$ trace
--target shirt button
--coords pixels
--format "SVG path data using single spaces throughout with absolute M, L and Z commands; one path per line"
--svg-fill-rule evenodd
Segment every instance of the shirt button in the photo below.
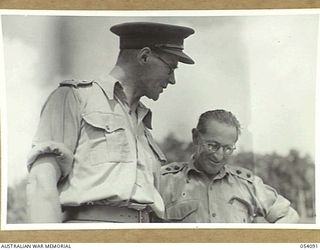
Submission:
M 216 213 L 212 213 L 212 217 L 216 217 Z

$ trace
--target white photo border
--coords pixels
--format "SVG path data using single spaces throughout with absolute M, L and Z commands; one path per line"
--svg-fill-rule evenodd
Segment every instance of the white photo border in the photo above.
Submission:
M 182 223 L 172 224 L 153 223 L 141 224 L 132 224 L 126 223 L 122 224 L 114 223 L 107 223 L 91 224 L 87 223 L 67 224 L 6 224 L 7 211 L 6 207 L 7 203 L 7 194 L 8 154 L 7 145 L 8 141 L 7 126 L 7 106 L 4 64 L 3 41 L 1 19 L 0 20 L 0 30 L 1 34 L 0 45 L 0 79 L 1 83 L 0 87 L 1 107 L 1 230 L 68 230 L 91 229 L 236 229 L 320 229 L 320 222 L 317 216 L 315 224 L 283 224 L 279 225 L 273 224 L 212 224 L 208 223 L 194 224 L 186 224 Z M 287 10 L 273 9 L 271 10 L 225 10 L 221 11 L 215 10 L 193 11 L 66 11 L 59 11 L 47 10 L 43 11 L 33 10 L 0 10 L 0 17 L 7 15 L 31 15 L 38 16 L 42 15 L 55 16 L 125 16 L 131 17 L 134 16 L 144 16 L 148 17 L 157 16 L 167 16 L 169 15 L 182 17 L 187 16 L 241 16 L 246 15 L 250 16 L 263 15 L 319 15 L 320 9 L 301 9 Z M 319 146 L 320 135 L 319 130 L 320 125 L 319 121 L 320 99 L 319 77 L 320 71 L 319 67 L 320 57 L 319 52 L 320 44 L 319 40 L 320 26 L 318 22 L 319 31 L 318 32 L 318 53 L 317 70 L 316 97 L 316 124 L 315 151 L 320 153 Z M 320 155 L 316 153 L 315 158 L 316 184 L 316 214 L 319 214 L 320 202 L 318 198 L 320 185 L 317 184 L 319 177 Z

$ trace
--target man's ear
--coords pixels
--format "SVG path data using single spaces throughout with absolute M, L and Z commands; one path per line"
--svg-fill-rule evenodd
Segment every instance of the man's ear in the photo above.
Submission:
M 199 132 L 196 128 L 193 128 L 192 131 L 192 137 L 193 143 L 194 145 L 198 145 L 199 141 L 199 135 L 200 137 Z
M 147 62 L 149 58 L 152 53 L 151 49 L 149 47 L 145 47 L 141 49 L 137 55 L 137 58 L 139 62 L 140 63 L 142 64 Z

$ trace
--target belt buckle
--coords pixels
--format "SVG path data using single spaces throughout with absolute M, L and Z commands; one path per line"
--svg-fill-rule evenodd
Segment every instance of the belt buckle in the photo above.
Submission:
M 145 210 L 140 210 L 138 211 L 139 223 L 149 222 L 147 220 L 148 216 L 148 212 Z

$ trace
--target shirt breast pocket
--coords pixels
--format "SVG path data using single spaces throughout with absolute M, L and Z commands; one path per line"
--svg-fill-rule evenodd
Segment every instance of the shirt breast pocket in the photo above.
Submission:
M 192 217 L 192 214 L 196 212 L 198 208 L 198 201 L 192 200 L 184 200 L 186 201 L 181 201 L 172 205 L 167 207 L 166 210 L 166 218 L 168 221 L 169 222 L 189 222 L 190 217 Z
M 82 115 L 85 122 L 84 127 L 86 133 L 88 137 L 90 148 L 89 153 L 90 161 L 92 165 L 96 165 L 108 162 L 127 162 L 134 161 L 134 154 L 131 149 L 129 143 L 127 136 L 127 129 L 124 118 L 117 114 L 109 113 L 93 112 L 88 114 Z
M 234 196 L 229 200 L 228 205 L 228 207 L 229 213 L 232 218 L 231 217 L 231 222 L 238 223 L 245 223 L 252 222 L 254 214 L 254 209 L 252 205 L 247 201 L 244 199 Z

